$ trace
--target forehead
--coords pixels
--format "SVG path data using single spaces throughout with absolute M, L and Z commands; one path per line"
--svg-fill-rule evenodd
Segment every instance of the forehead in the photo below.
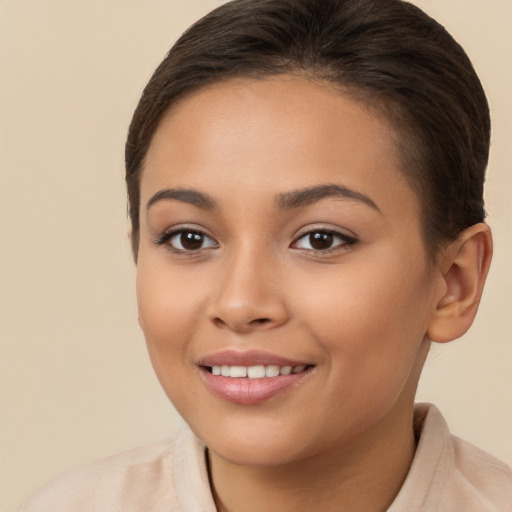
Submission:
M 260 80 L 240 79 L 219 83 L 199 91 L 175 104 L 164 116 L 154 136 L 148 152 L 142 177 L 142 201 L 160 188 L 174 186 L 192 186 L 225 194 L 232 193 L 249 198 L 253 191 L 263 189 L 276 193 L 326 183 L 337 183 L 369 194 L 384 195 L 388 202 L 403 204 L 409 213 L 417 209 L 416 201 L 400 169 L 401 163 L 394 139 L 395 133 L 386 121 L 361 103 L 330 85 L 290 76 L 279 76 Z

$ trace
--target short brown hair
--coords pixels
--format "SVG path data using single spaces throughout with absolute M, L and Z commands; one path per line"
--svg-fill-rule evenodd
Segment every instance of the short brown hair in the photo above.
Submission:
M 423 232 L 428 253 L 434 255 L 442 244 L 454 239 L 466 228 L 484 220 L 483 186 L 489 151 L 490 131 L 489 107 L 480 82 L 466 53 L 441 25 L 412 4 L 399 0 L 234 0 L 215 9 L 188 29 L 171 49 L 148 83 L 133 116 L 126 145 L 126 177 L 132 233 L 132 247 L 136 259 L 139 240 L 140 177 L 149 145 L 163 115 L 176 101 L 207 85 L 240 76 L 259 78 L 279 74 L 300 74 L 337 85 L 386 117 L 393 126 L 398 137 L 398 147 L 403 156 L 402 169 L 421 203 Z

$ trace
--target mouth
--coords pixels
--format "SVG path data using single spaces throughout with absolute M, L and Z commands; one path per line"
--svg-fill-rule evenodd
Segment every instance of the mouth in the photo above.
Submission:
M 243 353 L 232 351 L 226 351 L 206 357 L 198 362 L 201 377 L 208 390 L 221 399 L 235 404 L 250 405 L 259 404 L 279 395 L 286 396 L 285 391 L 292 392 L 295 387 L 306 381 L 316 367 L 314 364 L 298 360 L 293 360 L 261 352 L 249 352 Z
M 293 366 L 289 365 L 281 366 L 273 364 L 267 365 L 255 365 L 251 366 L 231 365 L 216 365 L 203 367 L 212 375 L 233 378 L 261 379 L 264 378 L 273 378 L 281 376 L 286 376 L 294 374 L 299 374 L 314 365 L 301 365 Z

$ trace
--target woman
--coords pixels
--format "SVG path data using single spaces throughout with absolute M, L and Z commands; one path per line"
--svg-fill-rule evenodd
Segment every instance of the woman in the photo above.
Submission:
M 442 28 L 416 8 L 400 1 L 236 0 L 216 10 L 185 32 L 152 77 L 134 114 L 126 147 L 127 177 L 140 322 L 157 376 L 168 396 L 189 425 L 176 439 L 124 454 L 68 475 L 26 505 L 22 510 L 116 510 L 162 510 L 506 510 L 511 504 L 511 473 L 506 465 L 451 435 L 435 407 L 413 406 L 416 387 L 431 341 L 442 343 L 458 338 L 470 327 L 477 309 L 491 259 L 492 243 L 483 208 L 482 190 L 489 145 L 489 118 L 486 97 L 465 53 Z

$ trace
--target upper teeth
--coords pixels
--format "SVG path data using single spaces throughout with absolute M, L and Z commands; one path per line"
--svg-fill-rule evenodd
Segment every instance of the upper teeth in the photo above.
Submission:
M 268 365 L 242 366 L 215 365 L 211 367 L 213 375 L 220 375 L 225 377 L 246 378 L 244 377 L 252 378 L 275 377 L 281 375 L 289 375 L 292 373 L 300 373 L 305 369 L 305 365 L 295 366 L 296 367 L 288 366 Z

